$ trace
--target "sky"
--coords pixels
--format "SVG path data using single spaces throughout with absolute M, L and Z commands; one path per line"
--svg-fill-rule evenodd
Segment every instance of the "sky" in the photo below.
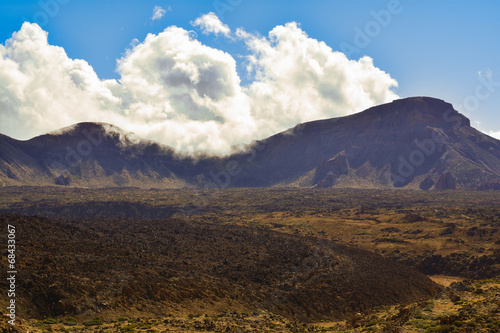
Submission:
M 452 103 L 457 110 L 470 118 L 472 126 L 496 138 L 500 138 L 500 45 L 498 41 L 500 5 L 499 1 L 351 0 L 310 1 L 212 0 L 205 1 L 175 0 L 3 0 L 0 5 L 0 133 L 23 140 L 83 121 L 106 122 L 185 152 L 199 151 L 226 154 L 240 145 L 266 137 L 302 122 L 348 115 L 395 99 L 416 96 L 432 96 Z

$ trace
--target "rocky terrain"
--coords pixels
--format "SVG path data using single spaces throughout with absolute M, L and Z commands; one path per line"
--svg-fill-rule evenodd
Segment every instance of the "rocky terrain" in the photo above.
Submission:
M 236 311 L 224 311 L 212 314 L 194 313 L 175 315 L 169 314 L 156 318 L 122 316 L 116 319 L 104 320 L 97 316 L 87 320 L 68 316 L 57 319 L 49 317 L 42 320 L 33 319 L 25 321 L 17 327 L 12 327 L 0 318 L 0 332 L 48 332 L 52 331 L 71 332 L 214 332 L 350 332 L 396 332 L 415 333 L 420 332 L 431 333 L 444 332 L 473 333 L 477 332 L 486 333 L 500 331 L 500 280 L 483 280 L 481 281 L 456 281 L 452 283 L 446 283 L 446 288 L 433 299 L 402 305 L 381 307 L 367 313 L 356 313 L 345 320 L 335 321 L 327 321 L 311 324 L 292 321 L 265 311 L 242 312 Z
M 267 228 L 276 232 L 320 238 L 378 253 L 417 268 L 426 274 L 443 274 L 477 279 L 500 276 L 500 213 L 498 209 L 499 195 L 498 191 L 433 191 L 326 189 L 227 189 L 209 193 L 199 190 L 161 190 L 121 189 L 88 189 L 53 187 L 9 187 L 0 189 L 0 212 L 59 218 L 116 218 L 161 219 L 172 218 L 221 225 L 225 224 L 249 227 Z
M 200 190 L 143 190 L 134 188 L 88 189 L 55 187 L 5 187 L 0 189 L 0 226 L 15 224 L 18 244 L 18 332 L 76 331 L 87 332 L 138 332 L 142 331 L 217 332 L 326 332 L 350 331 L 401 332 L 486 332 L 500 323 L 497 279 L 500 275 L 500 214 L 498 210 L 499 193 L 495 191 L 440 191 L 321 189 L 225 189 L 208 195 Z M 444 291 L 424 275 L 443 285 L 445 281 L 464 282 Z M 0 307 L 5 310 L 7 297 L 0 296 Z M 2 318 L 4 332 L 14 331 Z M 6 234 L 2 232 L 0 241 L 6 245 Z M 2 256 L 1 267 L 6 267 L 6 257 Z M 3 279 L 0 288 L 7 288 Z
M 96 123 L 82 123 L 25 141 L 19 141 L 0 134 L 0 186 L 21 185 L 50 185 L 88 187 L 186 188 L 269 187 L 278 186 L 330 188 L 402 188 L 422 190 L 469 189 L 497 189 L 500 176 L 500 141 L 486 135 L 471 127 L 469 119 L 457 112 L 452 105 L 441 100 L 425 97 L 413 97 L 374 107 L 354 115 L 305 123 L 268 138 L 251 143 L 243 150 L 228 156 L 209 156 L 201 153 L 194 156 L 184 155 L 167 146 L 141 139 L 110 124 Z
M 308 322 L 329 318 L 343 318 L 355 312 L 366 311 L 377 306 L 406 303 L 431 297 L 440 289 L 437 285 L 416 270 L 373 253 L 344 246 L 324 240 L 280 233 L 260 228 L 186 222 L 178 219 L 130 219 L 108 218 L 78 219 L 51 219 L 8 214 L 1 214 L 0 219 L 2 229 L 8 224 L 15 225 L 20 246 L 18 251 L 19 291 L 19 315 L 25 318 L 37 318 L 84 315 L 112 318 L 117 314 L 124 315 L 137 314 L 161 316 L 168 313 L 220 311 L 237 309 L 248 311 L 264 310 L 289 319 Z M 2 281 L 0 285 L 4 290 L 7 285 Z

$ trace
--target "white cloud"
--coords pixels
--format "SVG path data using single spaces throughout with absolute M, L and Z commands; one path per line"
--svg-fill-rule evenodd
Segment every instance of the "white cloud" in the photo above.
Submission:
M 275 130 L 301 122 L 317 119 L 346 115 L 374 105 L 394 100 L 398 97 L 392 90 L 398 83 L 388 74 L 375 67 L 371 58 L 365 56 L 358 61 L 348 60 L 343 53 L 334 51 L 323 42 L 310 38 L 295 22 L 274 28 L 266 38 L 251 35 L 239 29 L 236 34 L 245 41 L 252 52 L 248 59 L 248 69 L 254 72 L 257 80 L 252 83 L 248 92 L 251 98 L 253 115 L 257 119 L 265 119 Z
M 268 136 L 305 121 L 345 115 L 379 103 L 387 102 L 397 97 L 391 89 L 398 84 L 387 74 L 375 67 L 370 58 L 365 57 L 357 61 L 351 61 L 325 44 L 309 37 L 294 23 L 276 27 L 265 37 L 257 37 L 240 30 L 236 34 L 244 40 L 250 53 L 247 59 L 248 67 L 255 79 L 248 87 L 242 87 L 236 69 L 236 61 L 230 54 L 204 45 L 182 28 L 170 27 L 157 35 L 149 34 L 143 42 L 134 42 L 118 64 L 119 80 L 100 80 L 90 65 L 83 60 L 69 58 L 62 48 L 48 44 L 47 35 L 37 24 L 26 23 L 0 49 L 0 132 L 22 140 L 82 121 L 109 122 L 142 137 L 158 141 L 186 152 L 203 151 L 218 153 L 229 153 L 232 146 Z
M 493 74 L 491 70 L 492 69 L 488 69 L 484 72 L 482 71 L 478 71 L 478 77 L 491 78 Z
M 107 82 L 99 79 L 90 65 L 86 61 L 69 59 L 63 49 L 47 44 L 47 34 L 38 25 L 25 23 L 20 30 L 0 48 L 0 101 L 1 119 L 0 126 L 1 132 L 23 139 L 76 122 L 91 119 L 96 116 L 114 121 L 114 116 L 109 107 L 115 105 L 118 100 L 106 87 Z M 100 110 L 99 114 L 94 114 L 95 110 Z
M 154 20 L 159 20 L 162 18 L 163 18 L 167 11 L 171 11 L 171 7 L 170 6 L 166 9 L 164 9 L 160 6 L 155 6 L 153 10 L 153 15 L 151 19 L 151 20 L 156 21 Z
M 500 140 L 500 131 L 490 131 L 486 132 L 486 134 L 496 139 Z
M 188 31 L 175 27 L 170 27 L 158 35 L 149 34 L 144 42 L 131 49 L 124 58 L 119 60 L 118 70 L 121 75 L 122 88 L 132 102 L 125 107 L 131 111 L 131 117 L 138 117 L 134 120 L 158 125 L 155 135 L 177 148 L 187 150 L 229 151 L 231 144 L 240 140 L 249 139 L 255 131 L 248 104 L 248 98 L 242 91 L 239 78 L 236 72 L 236 62 L 230 55 L 222 51 L 208 47 L 191 38 Z
M 207 35 L 211 33 L 217 35 L 221 34 L 227 37 L 231 37 L 230 36 L 231 31 L 229 27 L 221 22 L 215 13 L 211 12 L 198 17 L 194 22 L 190 23 L 195 27 L 199 26 L 202 31 L 202 33 Z

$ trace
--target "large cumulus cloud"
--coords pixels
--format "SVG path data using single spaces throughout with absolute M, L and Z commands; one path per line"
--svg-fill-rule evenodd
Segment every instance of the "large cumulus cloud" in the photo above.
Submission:
M 60 47 L 52 46 L 47 43 L 47 34 L 38 25 L 25 23 L 19 32 L 14 33 L 12 38 L 7 41 L 4 46 L 0 45 L 0 107 L 1 117 L 0 128 L 1 132 L 23 139 L 63 126 L 76 122 L 90 119 L 92 115 L 113 120 L 113 107 L 119 100 L 106 88 L 107 82 L 99 80 L 93 69 L 86 61 L 69 59 L 64 50 Z
M 231 41 L 240 40 L 246 47 L 245 63 L 252 79 L 248 86 L 242 86 L 236 69 L 237 63 L 230 54 L 204 45 L 193 36 L 192 32 L 176 27 L 169 27 L 157 35 L 151 34 L 127 51 L 118 62 L 119 80 L 100 80 L 90 65 L 83 60 L 70 59 L 62 48 L 48 44 L 47 33 L 35 24 L 25 23 L 0 49 L 0 132 L 17 138 L 24 139 L 81 121 L 109 122 L 149 139 L 156 140 L 187 152 L 202 151 L 224 154 L 230 152 L 232 146 L 265 137 L 304 121 L 345 115 L 376 104 L 390 101 L 397 97 L 392 90 L 398 84 L 390 76 L 374 66 L 371 58 L 365 57 L 357 61 L 348 60 L 344 54 L 334 51 L 324 43 L 311 38 L 295 23 L 278 26 L 265 37 L 249 34 L 240 28 L 234 35 L 227 29 L 224 34 L 231 35 Z
M 358 61 L 348 60 L 343 53 L 334 51 L 323 42 L 310 38 L 295 22 L 274 28 L 265 39 L 249 34 L 242 30 L 237 31 L 237 35 L 244 40 L 252 52 L 248 59 L 248 70 L 255 73 L 256 79 L 251 85 L 248 92 L 251 98 L 253 115 L 256 119 L 269 119 L 275 130 L 301 122 L 317 119 L 340 116 L 359 111 L 371 106 L 394 100 L 398 97 L 392 90 L 398 83 L 388 74 L 375 67 L 371 58 L 365 56 Z

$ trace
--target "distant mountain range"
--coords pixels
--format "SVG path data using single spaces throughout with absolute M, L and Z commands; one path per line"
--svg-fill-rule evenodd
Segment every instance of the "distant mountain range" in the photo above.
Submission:
M 297 187 L 403 188 L 427 190 L 458 189 L 500 189 L 500 141 L 486 135 L 471 127 L 469 119 L 454 110 L 452 105 L 441 100 L 427 97 L 413 97 L 374 107 L 350 116 L 309 122 L 248 145 L 247 150 L 223 157 L 199 154 L 194 156 L 179 153 L 170 147 L 139 138 L 112 125 L 101 123 L 82 123 L 25 141 L 20 141 L 0 134 L 0 186 L 23 185 L 51 185 L 89 187 L 117 187 L 166 188 L 199 187 L 203 188 L 292 186 Z

